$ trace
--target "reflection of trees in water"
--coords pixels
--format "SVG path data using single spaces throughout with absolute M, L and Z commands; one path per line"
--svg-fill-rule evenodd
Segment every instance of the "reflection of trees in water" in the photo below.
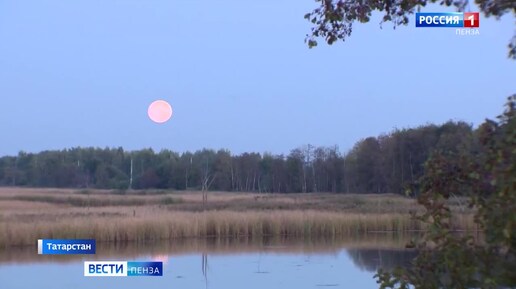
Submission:
M 142 258 L 166 262 L 167 259 L 182 255 L 199 254 L 215 255 L 259 253 L 296 254 L 328 254 L 337 255 L 343 248 L 364 249 L 375 248 L 389 250 L 403 247 L 409 242 L 412 235 L 374 234 L 363 234 L 365 235 L 342 236 L 335 236 L 331 238 L 295 236 L 244 236 L 237 238 L 192 238 L 176 239 L 168 241 L 142 242 L 98 242 L 96 254 L 91 256 L 92 261 L 97 260 L 103 260 L 107 258 L 120 259 L 138 259 Z M 76 262 L 82 259 L 82 255 L 65 255 L 61 256 L 49 255 L 40 255 L 34 254 L 35 246 L 19 247 L 0 248 L 0 265 L 12 263 L 60 262 Z M 203 260 L 208 261 L 206 256 Z
M 203 252 L 202 255 L 202 273 L 205 280 L 205 288 L 208 288 L 208 278 L 207 274 L 208 266 L 208 256 L 206 252 Z
M 376 272 L 377 270 L 381 268 L 386 270 L 393 269 L 398 266 L 408 266 L 412 260 L 417 256 L 417 252 L 413 250 L 399 250 L 377 249 L 350 249 L 345 251 L 349 255 L 353 262 L 358 268 L 372 272 Z

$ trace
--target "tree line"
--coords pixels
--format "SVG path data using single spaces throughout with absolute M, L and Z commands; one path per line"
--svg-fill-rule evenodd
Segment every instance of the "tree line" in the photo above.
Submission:
M 441 125 L 429 124 L 407 129 L 396 129 L 390 133 L 361 140 L 348 152 L 342 153 L 338 147 L 318 147 L 307 145 L 291 150 L 287 155 L 249 152 L 236 155 L 227 150 L 204 149 L 199 151 L 178 153 L 170 150 L 155 151 L 151 149 L 126 151 L 122 148 L 74 148 L 33 153 L 20 152 L 15 156 L 0 157 L 0 186 L 11 186 L 122 189 L 151 189 L 242 191 L 272 193 L 297 193 L 320 192 L 349 193 L 404 193 L 408 185 L 414 183 L 423 175 L 425 162 L 435 151 L 450 152 L 465 151 L 475 155 L 476 130 L 467 123 L 450 121 Z

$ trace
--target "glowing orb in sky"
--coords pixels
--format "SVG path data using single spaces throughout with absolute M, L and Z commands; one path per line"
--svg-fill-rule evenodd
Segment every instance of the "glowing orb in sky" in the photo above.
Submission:
M 167 102 L 163 100 L 156 100 L 149 105 L 148 110 L 148 115 L 151 120 L 157 123 L 164 123 L 170 119 L 172 115 L 172 109 L 171 105 Z

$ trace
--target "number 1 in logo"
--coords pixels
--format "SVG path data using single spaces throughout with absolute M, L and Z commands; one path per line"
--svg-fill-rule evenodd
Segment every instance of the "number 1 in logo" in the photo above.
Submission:
M 469 28 L 478 28 L 479 26 L 479 12 L 473 12 L 471 13 L 464 13 L 464 27 Z

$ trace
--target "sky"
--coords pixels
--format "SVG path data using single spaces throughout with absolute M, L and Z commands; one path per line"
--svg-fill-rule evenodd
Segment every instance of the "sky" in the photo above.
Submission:
M 318 6 L 313 0 L 252 1 L 230 0 L 208 1 L 132 0 L 16 1 L 0 0 L 0 155 L 12 155 L 22 151 L 32 152 L 81 146 L 116 147 L 132 150 L 145 148 L 193 151 L 204 148 L 229 149 L 234 153 L 255 152 L 288 153 L 291 149 L 307 144 L 319 146 L 339 146 L 342 151 L 349 150 L 359 139 L 422 124 L 461 120 L 476 125 L 501 113 L 506 97 L 516 92 L 516 62 L 507 58 L 507 45 L 514 32 L 514 19 L 508 16 L 498 20 L 480 17 L 480 36 L 456 36 L 454 28 L 415 28 L 413 17 L 409 26 L 393 29 L 388 23 L 380 30 L 378 16 L 367 24 L 355 25 L 351 39 L 328 47 L 322 43 L 315 49 L 308 49 L 304 40 L 311 26 L 302 16 Z M 156 99 L 168 100 L 175 112 L 166 124 L 154 124 L 147 116 L 147 106 Z M 426 12 L 452 11 L 431 5 Z

